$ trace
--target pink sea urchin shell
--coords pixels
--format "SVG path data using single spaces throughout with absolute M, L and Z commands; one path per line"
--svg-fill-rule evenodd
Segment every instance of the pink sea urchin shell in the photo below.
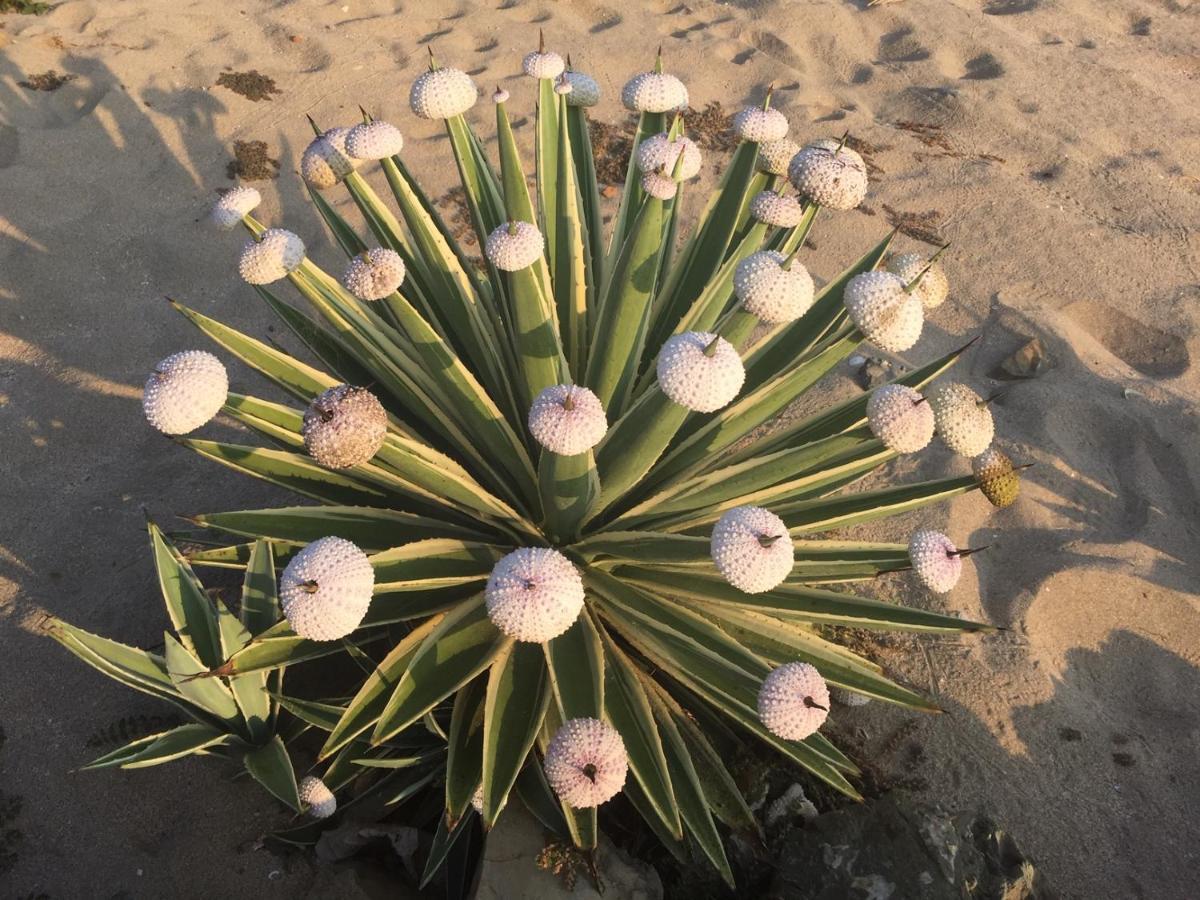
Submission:
M 548 782 L 562 801 L 572 808 L 588 808 L 601 805 L 617 794 L 624 784 L 628 768 L 628 759 L 622 738 L 617 730 L 607 723 L 593 718 L 577 718 L 566 721 L 557 731 L 547 748 L 544 768 Z

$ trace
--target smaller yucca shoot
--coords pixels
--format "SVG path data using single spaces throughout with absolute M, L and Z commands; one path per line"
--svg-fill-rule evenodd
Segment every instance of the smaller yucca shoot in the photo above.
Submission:
M 163 764 L 190 755 L 219 756 L 240 759 L 246 771 L 273 795 L 298 813 L 302 807 L 291 761 L 276 728 L 284 672 L 260 667 L 235 676 L 225 662 L 233 655 L 255 646 L 255 640 L 281 618 L 271 542 L 259 540 L 249 546 L 239 612 L 236 616 L 219 600 L 211 600 L 182 554 L 152 521 L 148 528 L 162 596 L 173 631 L 165 634 L 163 655 L 108 640 L 53 618 L 48 633 L 76 656 L 109 677 L 133 689 L 171 703 L 193 721 L 136 739 L 82 767 L 86 770 L 109 768 L 137 769 Z

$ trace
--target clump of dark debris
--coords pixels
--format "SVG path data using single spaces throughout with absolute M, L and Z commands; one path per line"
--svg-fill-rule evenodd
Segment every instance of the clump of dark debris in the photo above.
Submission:
M 278 160 L 269 157 L 266 141 L 234 141 L 234 159 L 227 164 L 227 176 L 231 179 L 239 179 L 244 181 L 269 180 L 278 177 L 280 166 Z
M 42 73 L 31 75 L 25 80 L 18 82 L 19 86 L 23 87 L 29 90 L 50 92 L 55 91 L 76 78 L 76 74 L 62 74 L 52 69 Z
M 940 210 L 928 210 L 920 213 L 899 211 L 884 203 L 883 209 L 890 224 L 904 234 L 929 244 L 940 245 L 946 243 L 939 230 L 944 217 Z
M 613 125 L 593 120 L 589 120 L 589 134 L 592 147 L 597 180 L 601 184 L 619 185 L 624 183 L 628 163 L 631 155 L 635 120 L 631 118 L 624 123 Z
M 271 95 L 281 93 L 273 79 L 260 73 L 256 69 L 248 72 L 224 72 L 218 77 L 217 84 L 230 90 L 245 98 L 255 102 L 271 99 Z

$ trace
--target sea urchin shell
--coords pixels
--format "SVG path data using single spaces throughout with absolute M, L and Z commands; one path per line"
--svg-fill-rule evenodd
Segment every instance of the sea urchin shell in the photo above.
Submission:
M 666 396 L 679 405 L 696 412 L 712 412 L 725 406 L 737 396 L 745 379 L 744 366 L 735 348 L 723 338 L 708 332 L 684 332 L 667 339 L 660 352 L 656 369 L 659 385 Z
M 552 51 L 533 51 L 525 56 L 522 63 L 522 67 L 525 74 L 536 79 L 555 79 L 565 71 L 565 62 L 559 54 Z
M 791 228 L 802 222 L 805 210 L 803 205 L 795 196 L 779 194 L 773 191 L 761 191 L 753 198 L 750 205 L 750 214 L 755 220 L 774 227 Z
M 566 721 L 558 730 L 547 747 L 544 768 L 547 780 L 560 799 L 568 806 L 578 809 L 599 806 L 617 794 L 624 784 L 628 768 L 628 760 L 623 741 L 618 731 L 606 722 L 592 718 L 577 718 Z
M 786 740 L 802 740 L 817 732 L 827 719 L 830 701 L 828 686 L 816 668 L 808 663 L 795 662 L 782 665 L 771 671 L 764 680 L 760 689 L 757 702 L 759 717 L 765 727 L 773 734 Z
M 1005 453 L 993 447 L 990 447 L 971 460 L 972 469 L 982 492 L 992 505 L 998 508 L 1006 508 L 1014 503 L 1019 493 L 1019 477 L 1011 460 Z
M 657 72 L 649 72 L 636 75 L 625 84 L 622 91 L 622 101 L 626 108 L 636 112 L 647 112 L 656 113 L 672 111 L 687 108 L 689 101 L 687 89 L 681 81 L 673 75 Z
M 466 72 L 450 67 L 441 67 L 424 72 L 414 82 L 410 91 L 410 106 L 417 116 L 427 119 L 447 119 L 459 115 L 472 107 L 476 101 L 478 94 L 475 84 Z
M 831 139 L 823 139 L 808 145 L 791 160 L 788 170 L 789 179 L 799 192 L 823 207 L 843 211 L 857 207 L 865 197 L 868 185 L 867 169 L 861 155 Z
M 948 593 L 957 583 L 962 573 L 962 560 L 955 546 L 946 535 L 932 530 L 922 530 L 913 534 L 909 544 L 908 553 L 914 572 L 922 583 L 934 593 Z
M 578 455 L 591 449 L 603 438 L 607 430 L 606 414 L 600 401 L 592 391 L 584 387 L 569 385 L 555 385 L 542 390 L 534 400 L 528 418 L 530 432 L 542 447 L 553 453 L 564 456 Z
M 868 424 L 873 434 L 889 449 L 899 453 L 915 453 L 925 448 L 933 438 L 935 423 L 933 410 L 919 392 L 908 386 L 897 384 L 887 384 L 874 391 L 868 400 L 866 410 Z
M 698 146 L 688 138 L 681 136 L 672 140 L 667 133 L 663 132 L 643 140 L 637 150 L 637 165 L 642 172 L 660 172 L 681 181 L 690 180 L 698 174 L 702 165 L 702 157 Z
M 867 339 L 883 350 L 895 353 L 902 352 L 912 347 L 920 337 L 924 319 L 923 308 L 919 300 L 904 290 L 904 282 L 896 275 L 883 271 L 867 271 L 852 278 L 843 291 L 843 302 L 851 318 Z
M 528 222 L 512 221 L 495 228 L 486 240 L 485 253 L 489 261 L 498 269 L 505 271 L 517 271 L 533 265 L 542 255 L 544 244 L 543 236 L 536 226 Z
M 300 781 L 298 787 L 301 804 L 308 807 L 309 814 L 318 819 L 325 819 L 332 815 L 337 810 L 337 802 L 335 796 L 322 780 L 314 776 L 307 776 Z
M 794 559 L 794 546 L 785 523 L 776 515 L 765 508 L 750 506 L 743 506 L 726 511 L 717 522 L 711 536 L 710 551 L 716 567 L 727 582 L 746 593 L 759 593 L 773 589 L 785 580 L 792 570 Z
M 785 257 L 776 251 L 759 251 L 749 255 L 737 265 L 734 276 L 735 293 L 747 311 L 767 324 L 782 324 L 797 319 L 811 307 L 814 297 L 814 284 L 806 268 L 795 260 L 785 269 Z
M 219 412 L 228 395 L 228 377 L 225 367 L 215 355 L 206 351 L 192 350 L 175 353 L 159 362 L 145 384 L 143 399 L 143 411 L 146 419 L 152 426 L 164 434 L 173 435 L 185 434 L 206 424 Z
M 937 433 L 949 449 L 958 454 L 974 458 L 985 451 L 994 437 L 994 423 L 992 414 L 985 401 L 971 389 L 960 383 L 947 383 L 935 387 L 928 395 L 935 416 Z
M 355 159 L 368 160 L 378 160 L 398 155 L 403 148 L 403 138 L 399 128 L 387 122 L 376 120 L 371 122 L 361 123 L 350 129 L 345 142 L 348 154 Z
M 369 462 L 383 445 L 387 434 L 388 422 L 387 413 L 377 398 L 368 389 L 342 384 L 328 389 L 313 400 L 303 416 L 302 434 L 307 452 L 321 465 L 331 469 L 344 469 Z
M 548 548 L 518 548 L 498 561 L 489 576 L 485 589 L 485 601 L 489 617 L 502 633 L 518 641 L 545 642 L 563 633 L 576 621 L 583 606 L 584 592 L 582 581 L 574 565 L 559 551 Z
M 212 207 L 210 218 L 213 223 L 222 229 L 229 230 L 242 221 L 243 217 L 255 209 L 261 202 L 261 193 L 256 189 L 242 184 L 225 192 Z
M 733 126 L 740 140 L 758 143 L 779 140 L 785 138 L 789 128 L 787 118 L 777 109 L 752 106 L 744 108 L 733 117 Z
M 891 257 L 887 264 L 887 270 L 896 274 L 906 285 L 919 277 L 920 281 L 912 288 L 912 294 L 921 302 L 925 309 L 932 309 L 939 306 L 946 300 L 949 290 L 948 279 L 940 263 L 935 261 L 931 264 L 921 253 L 907 253 Z
M 583 73 L 567 70 L 564 74 L 572 89 L 567 96 L 567 104 L 571 106 L 584 107 L 590 107 L 596 105 L 599 101 L 601 93 L 598 83 L 590 76 Z
M 349 292 L 359 299 L 368 302 L 381 300 L 395 292 L 404 281 L 406 270 L 403 260 L 395 251 L 385 248 L 372 248 L 352 258 L 348 264 L 343 277 L 343 284 Z
M 269 284 L 284 278 L 301 265 L 305 256 L 305 245 L 297 235 L 284 229 L 270 228 L 262 232 L 258 237 L 247 242 L 244 246 L 238 263 L 239 273 L 247 283 L 257 285 Z
M 284 615 L 295 634 L 303 638 L 316 641 L 333 641 L 349 635 L 363 621 L 370 603 L 374 586 L 374 571 L 365 553 L 350 541 L 330 536 L 311 542 L 292 558 L 280 576 L 279 594 Z
M 346 141 L 350 132 L 350 128 L 340 127 L 331 129 L 316 137 L 306 148 L 301 158 L 300 169 L 303 180 L 311 187 L 318 189 L 325 189 L 333 187 L 353 171 L 358 163 L 349 153 Z

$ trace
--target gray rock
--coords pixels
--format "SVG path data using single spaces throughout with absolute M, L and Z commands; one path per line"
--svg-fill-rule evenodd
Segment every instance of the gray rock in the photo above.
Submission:
M 602 896 L 584 873 L 579 875 L 573 892 L 555 875 L 538 867 L 537 858 L 547 844 L 543 827 L 517 801 L 507 807 L 494 828 L 487 836 L 473 897 L 478 900 L 594 900 L 620 898 L 624 900 L 662 900 L 663 888 L 657 873 L 649 864 L 632 860 L 602 836 L 596 854 L 596 865 L 604 892 Z
M 876 800 L 821 816 L 789 835 L 779 854 L 777 873 L 769 897 L 779 900 L 898 900 L 915 896 L 926 900 L 958 900 L 965 895 L 977 900 L 1050 900 L 1054 896 L 1013 841 L 984 817 L 968 814 L 952 816 L 899 790 Z
M 1000 363 L 998 377 L 1006 377 L 1010 379 L 1022 379 L 1033 378 L 1052 366 L 1052 364 L 1039 338 L 1035 337 L 1025 341 L 1020 348 Z

